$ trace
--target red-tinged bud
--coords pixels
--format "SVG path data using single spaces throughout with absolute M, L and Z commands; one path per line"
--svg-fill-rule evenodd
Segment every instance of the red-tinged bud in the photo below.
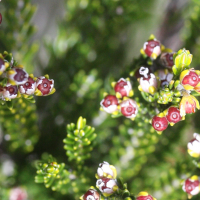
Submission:
M 188 193 L 191 198 L 193 195 L 197 195 L 200 191 L 200 184 L 198 176 L 195 175 L 191 177 L 185 180 L 185 181 L 182 188 L 184 192 Z
M 100 104 L 104 110 L 108 113 L 112 113 L 118 110 L 118 98 L 117 100 L 116 96 L 112 95 L 108 95 L 104 97 L 104 98 L 100 103 Z
M 152 120 L 152 124 L 153 128 L 157 131 L 161 131 L 165 130 L 168 126 L 168 122 L 166 117 L 164 116 L 159 116 L 161 117 L 157 116 L 154 116 Z
M 81 198 L 81 199 L 86 200 L 100 200 L 100 194 L 96 191 L 98 190 L 93 189 L 89 189 Z
M 128 100 L 123 100 L 120 105 L 121 111 L 121 112 L 125 117 L 134 119 L 136 116 L 138 112 L 138 108 L 137 104 L 134 100 L 130 99 L 126 99 Z
M 133 94 L 132 87 L 130 81 L 126 80 L 123 78 L 122 78 L 115 84 L 114 89 L 116 93 L 116 96 L 120 98 L 127 96 L 131 96 L 132 92 Z
M 151 40 L 148 40 L 148 41 L 144 43 L 143 49 L 146 55 L 151 58 L 154 59 L 156 59 L 161 53 L 161 45 L 159 41 L 155 39 Z
M 146 192 L 143 191 L 141 192 L 137 195 L 136 200 L 157 200 L 155 198 L 150 195 Z
M 171 53 L 162 53 L 160 59 L 162 64 L 169 69 L 172 69 L 173 65 L 174 65 L 173 56 L 174 53 L 173 52 Z
M 180 114 L 180 110 L 176 107 L 171 106 L 170 108 L 169 106 L 166 117 L 168 121 L 168 122 L 172 123 L 176 123 L 180 121 L 182 118 Z

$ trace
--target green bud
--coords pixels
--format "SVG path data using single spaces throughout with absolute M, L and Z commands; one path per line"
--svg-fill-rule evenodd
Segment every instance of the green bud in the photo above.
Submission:
M 180 74 L 183 70 L 188 69 L 193 57 L 188 50 L 184 49 L 179 50 L 177 53 L 176 52 L 173 56 L 174 64 L 175 64 L 172 69 L 174 74 L 176 75 L 180 75 Z
M 77 127 L 79 130 L 84 128 L 86 123 L 86 119 L 84 118 L 81 117 L 83 116 L 80 116 L 77 122 Z

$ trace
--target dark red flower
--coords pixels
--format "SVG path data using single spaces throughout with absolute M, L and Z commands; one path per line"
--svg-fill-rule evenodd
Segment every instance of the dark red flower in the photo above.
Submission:
M 164 117 L 154 116 L 152 120 L 152 124 L 153 128 L 157 131 L 161 131 L 165 130 L 168 126 L 168 122 L 166 117 Z
M 168 121 L 168 122 L 173 123 L 175 123 L 179 122 L 182 118 L 180 114 L 180 110 L 178 108 L 174 107 L 169 107 L 166 117 Z

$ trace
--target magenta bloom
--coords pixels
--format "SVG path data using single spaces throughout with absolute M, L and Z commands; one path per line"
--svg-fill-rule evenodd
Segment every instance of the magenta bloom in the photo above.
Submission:
M 153 128 L 157 131 L 161 131 L 165 130 L 168 126 L 168 122 L 166 117 L 165 116 L 161 117 L 157 116 L 154 116 L 152 120 L 152 124 Z
M 108 113 L 112 113 L 118 110 L 118 98 L 117 100 L 116 96 L 112 95 L 107 95 L 100 103 L 100 104 L 104 110 Z

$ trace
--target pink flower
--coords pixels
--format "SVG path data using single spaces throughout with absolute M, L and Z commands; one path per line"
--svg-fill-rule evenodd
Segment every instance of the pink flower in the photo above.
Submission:
M 2 91 L 3 97 L 6 99 L 4 100 L 8 100 L 16 98 L 18 95 L 18 89 L 16 85 L 7 84 L 6 87 L 3 87 L 3 93 Z
M 185 90 L 193 90 L 194 88 L 199 86 L 200 84 L 198 84 L 199 82 L 199 74 L 200 72 L 198 70 L 188 69 L 190 70 L 185 70 L 181 72 L 180 77 L 180 81 Z
M 173 65 L 174 65 L 173 56 L 174 53 L 173 52 L 171 53 L 162 53 L 160 58 L 163 65 L 168 68 L 171 69 L 172 69 Z
M 81 198 L 83 200 L 100 200 L 100 194 L 96 191 L 98 190 L 93 189 L 89 189 Z
M 199 108 L 199 103 L 198 101 L 194 96 L 190 95 L 186 92 L 184 92 L 179 106 L 180 112 L 180 114 L 182 117 L 186 115 L 187 114 L 191 113 L 195 113 L 197 107 L 198 110 Z
M 138 108 L 137 104 L 134 100 L 130 99 L 125 99 L 127 100 L 123 100 L 120 105 L 121 111 L 121 112 L 125 117 L 133 119 L 135 118 L 138 112 Z
M 148 40 L 148 41 L 144 43 L 143 49 L 146 55 L 151 58 L 154 59 L 156 59 L 161 53 L 161 45 L 159 41 L 155 39 L 151 39 L 153 40 Z
M 187 146 L 188 150 L 188 152 L 191 156 L 196 158 L 200 157 L 200 135 L 196 133 L 193 134 L 194 138 L 194 139 L 189 142 Z
M 30 77 L 29 77 L 27 82 L 22 85 L 19 86 L 19 90 L 21 94 L 25 94 L 29 95 L 34 94 L 34 93 L 36 89 L 36 82 Z
M 120 78 L 120 80 L 114 85 L 114 89 L 116 93 L 117 98 L 122 98 L 126 96 L 132 96 L 133 94 L 132 86 L 131 85 L 130 81 L 123 79 L 125 78 Z
M 168 108 L 167 112 L 166 117 L 169 123 L 175 124 L 175 123 L 179 122 L 182 118 L 180 114 L 180 110 L 176 107 L 172 106 Z
M 27 82 L 29 76 L 27 72 L 21 67 L 15 67 L 13 68 L 7 72 L 8 80 L 10 84 L 15 85 L 23 84 Z
M 118 190 L 118 187 L 116 181 L 113 179 L 105 178 L 101 178 L 103 179 L 98 179 L 96 183 L 96 187 L 102 192 L 105 197 L 107 197 L 111 195 Z
M 154 74 L 150 73 L 151 74 L 146 74 L 145 76 L 140 78 L 139 83 L 140 83 L 139 90 L 142 91 L 152 94 L 154 94 L 156 91 L 158 86 L 158 82 Z
M 9 200 L 27 200 L 28 195 L 27 194 L 26 190 L 20 187 L 17 187 L 10 190 Z
M 168 126 L 168 123 L 167 118 L 162 114 L 164 113 L 160 113 L 160 114 L 153 117 L 152 121 L 152 125 L 155 130 L 160 132 L 161 131 L 165 130 Z
M 112 95 L 108 95 L 104 97 L 104 98 L 100 103 L 100 104 L 104 110 L 108 113 L 112 113 L 118 110 L 118 98 L 117 100 L 116 96 Z
M 184 192 L 188 193 L 190 199 L 193 195 L 197 195 L 200 191 L 200 184 L 198 176 L 195 175 L 191 177 L 185 180 L 185 181 L 182 188 Z
M 54 85 L 54 81 L 55 80 L 51 79 L 46 78 L 48 77 L 42 76 L 38 78 L 36 82 L 36 88 L 35 95 L 40 96 L 46 96 L 54 93 L 55 91 Z
M 150 195 L 146 192 L 143 191 L 141 192 L 137 195 L 136 200 L 157 200 L 155 198 Z

